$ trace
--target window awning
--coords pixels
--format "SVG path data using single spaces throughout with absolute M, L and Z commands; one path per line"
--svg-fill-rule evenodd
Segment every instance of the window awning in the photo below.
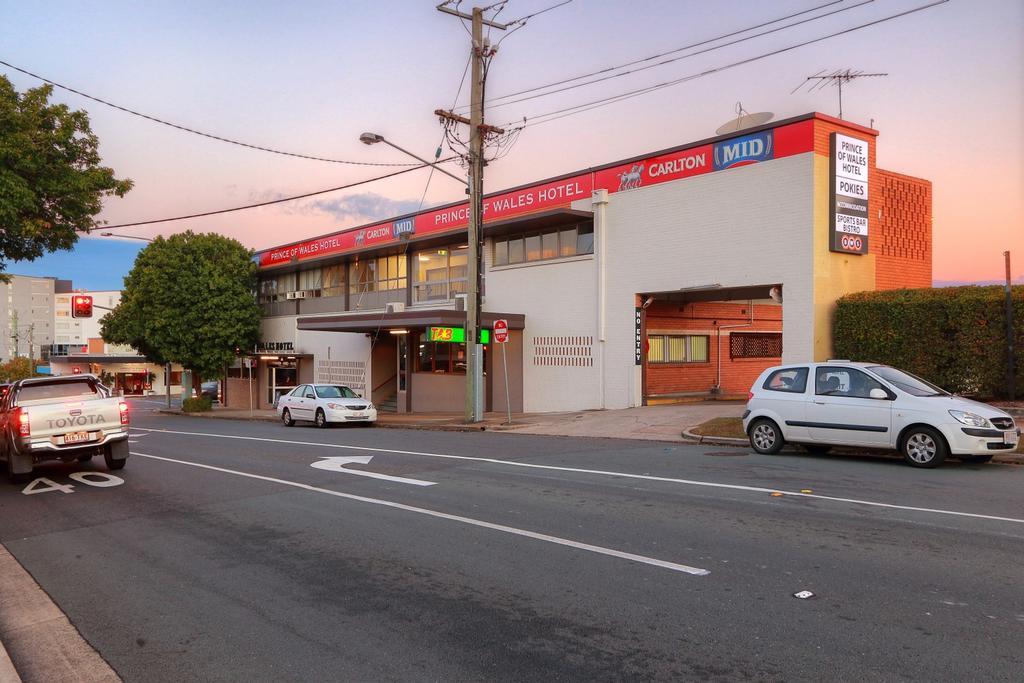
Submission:
M 560 208 L 492 222 L 484 222 L 483 233 L 488 236 L 540 231 L 565 225 L 593 220 L 593 215 L 591 211 L 574 210 L 567 208 Z
M 150 362 L 144 356 L 111 355 L 101 354 L 77 354 L 79 355 L 56 356 L 50 356 L 50 363 L 58 362 L 81 363 L 146 363 Z
M 369 333 L 379 331 L 428 327 L 432 326 L 463 327 L 467 318 L 465 312 L 449 309 L 427 309 L 425 310 L 409 310 L 391 313 L 371 313 L 350 315 L 303 317 L 297 319 L 297 330 Z M 525 326 L 525 315 L 483 312 L 481 322 L 484 329 L 492 329 L 495 319 L 506 319 L 510 330 L 522 330 Z

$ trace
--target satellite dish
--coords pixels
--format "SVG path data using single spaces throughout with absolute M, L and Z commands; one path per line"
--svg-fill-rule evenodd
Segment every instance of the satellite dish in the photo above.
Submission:
M 723 135 L 758 126 L 765 124 L 774 117 L 774 113 L 770 112 L 760 112 L 751 114 L 742 114 L 735 118 L 728 121 L 716 129 L 716 135 Z

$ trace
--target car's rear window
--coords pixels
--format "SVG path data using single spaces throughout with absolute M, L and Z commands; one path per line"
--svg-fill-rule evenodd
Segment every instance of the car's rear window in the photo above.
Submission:
M 777 370 L 770 374 L 761 387 L 766 390 L 793 393 L 805 393 L 808 375 L 808 367 L 800 367 L 798 368 L 786 368 Z
M 17 402 L 25 402 L 42 400 L 71 398 L 86 399 L 101 396 L 100 390 L 95 382 L 83 379 L 79 381 L 67 381 L 39 384 L 33 384 L 23 385 L 17 393 Z

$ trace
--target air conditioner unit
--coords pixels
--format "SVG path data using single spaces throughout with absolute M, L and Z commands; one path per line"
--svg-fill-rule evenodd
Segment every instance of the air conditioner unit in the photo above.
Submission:
M 385 309 L 386 313 L 399 313 L 405 311 L 405 302 L 387 302 Z
M 298 298 L 297 294 L 299 293 L 297 292 L 287 292 L 286 295 L 286 300 L 290 300 Z
M 460 311 L 466 311 L 468 308 L 468 294 L 456 294 L 455 299 L 455 310 Z

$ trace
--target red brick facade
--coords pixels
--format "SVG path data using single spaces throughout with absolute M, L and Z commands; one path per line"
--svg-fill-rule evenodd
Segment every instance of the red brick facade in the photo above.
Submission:
M 710 392 L 718 380 L 718 356 L 721 349 L 721 388 L 723 394 L 745 396 L 756 377 L 766 368 L 781 363 L 781 357 L 759 358 L 732 358 L 730 352 L 730 335 L 757 332 L 782 333 L 782 307 L 772 303 L 753 303 L 753 324 L 750 324 L 751 306 L 746 302 L 717 302 L 678 304 L 667 302 L 655 302 L 645 312 L 644 321 L 647 337 L 658 335 L 698 335 L 707 337 L 707 359 L 701 362 L 661 363 L 644 362 L 645 398 L 652 398 L 690 394 L 704 394 Z
M 906 288 L 926 288 L 932 286 L 932 184 L 927 180 L 878 169 L 875 177 L 878 191 L 872 191 L 871 202 L 877 202 L 878 212 L 874 210 L 877 228 L 869 238 L 869 251 L 876 256 L 876 285 L 879 290 Z

